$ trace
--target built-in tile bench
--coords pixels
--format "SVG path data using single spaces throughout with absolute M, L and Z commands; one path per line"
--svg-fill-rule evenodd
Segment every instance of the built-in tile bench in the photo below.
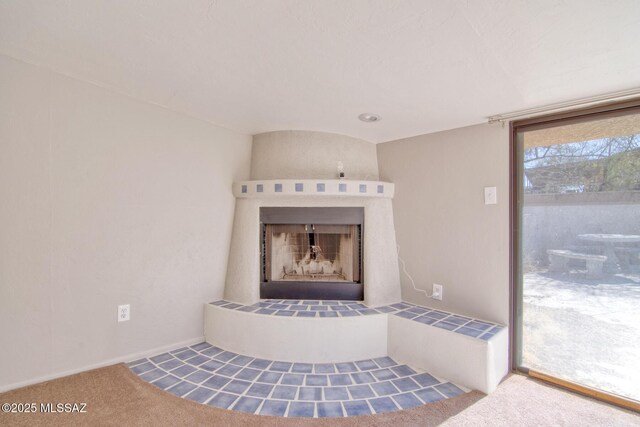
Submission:
M 216 301 L 205 306 L 205 337 L 208 342 L 244 354 L 284 361 L 318 363 L 365 359 L 389 356 L 424 370 L 438 374 L 466 387 L 490 393 L 507 372 L 507 328 L 493 323 L 402 302 L 382 307 L 369 307 L 358 302 L 334 301 L 265 300 L 252 305 L 243 305 L 225 301 Z

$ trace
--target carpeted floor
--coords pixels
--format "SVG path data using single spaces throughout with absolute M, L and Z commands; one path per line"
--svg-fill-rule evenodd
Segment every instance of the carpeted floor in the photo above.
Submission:
M 0 425 L 16 426 L 63 425 L 112 425 L 157 426 L 172 425 L 275 426 L 422 426 L 446 425 L 451 426 L 629 426 L 640 426 L 640 415 L 557 389 L 526 377 L 513 375 L 504 381 L 497 391 L 488 396 L 475 392 L 408 410 L 378 415 L 325 420 L 317 419 L 288 419 L 250 415 L 210 407 L 176 397 L 141 380 L 124 365 L 119 364 L 0 394 L 0 403 L 49 403 L 86 403 L 86 413 L 28 413 L 24 414 L 0 413 Z
M 447 421 L 442 425 L 450 427 L 471 426 L 475 427 L 488 426 L 565 426 L 597 427 L 640 426 L 640 414 L 626 410 L 552 386 L 540 381 L 521 375 L 511 375 L 490 395 L 484 397 Z

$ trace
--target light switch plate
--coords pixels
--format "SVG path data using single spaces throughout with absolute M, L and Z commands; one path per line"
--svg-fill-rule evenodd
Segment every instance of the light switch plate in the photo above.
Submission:
M 496 187 L 485 187 L 484 190 L 485 205 L 493 204 L 497 204 L 497 191 Z

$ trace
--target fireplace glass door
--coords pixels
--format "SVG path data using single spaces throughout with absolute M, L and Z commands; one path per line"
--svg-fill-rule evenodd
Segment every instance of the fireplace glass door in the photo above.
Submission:
M 261 272 L 260 297 L 264 299 L 346 300 L 364 300 L 363 265 L 363 243 L 364 209 L 360 207 L 260 207 L 261 239 Z
M 295 224 L 266 224 L 265 229 L 265 274 L 267 281 L 300 282 L 360 282 L 359 225 Z

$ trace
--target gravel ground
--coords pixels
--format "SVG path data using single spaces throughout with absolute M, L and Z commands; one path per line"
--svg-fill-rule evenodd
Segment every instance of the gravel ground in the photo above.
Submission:
M 596 281 L 587 279 L 579 272 L 574 271 L 569 273 L 530 273 L 524 275 L 523 365 L 533 369 L 612 393 L 640 400 L 640 274 L 628 275 L 619 274 Z

